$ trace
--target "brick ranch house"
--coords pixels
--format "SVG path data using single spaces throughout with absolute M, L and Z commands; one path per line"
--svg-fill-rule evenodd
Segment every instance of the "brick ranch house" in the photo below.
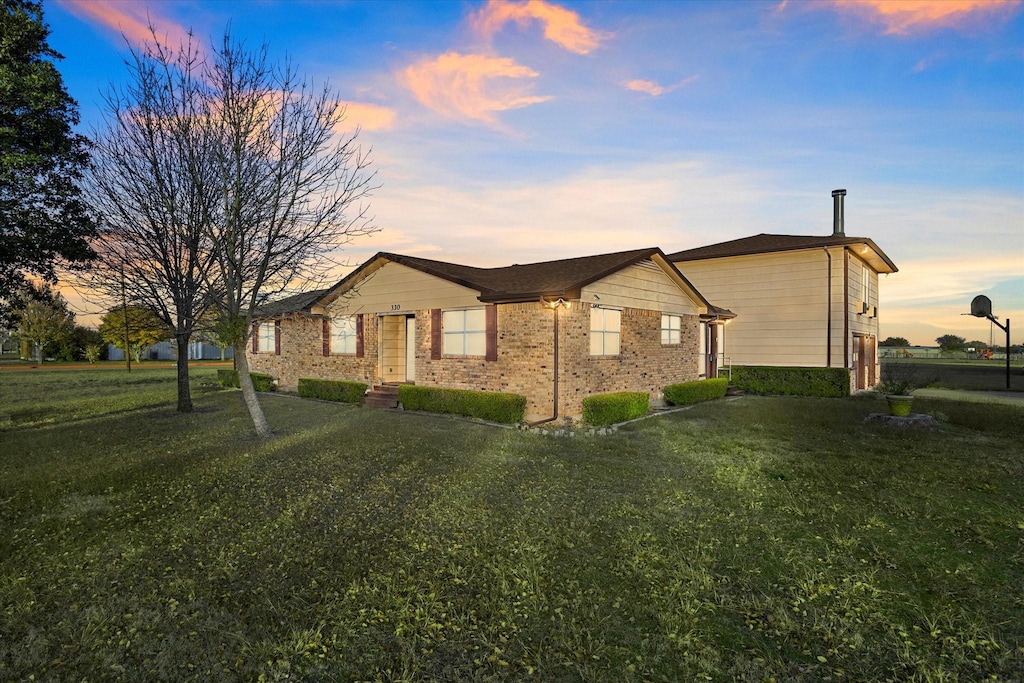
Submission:
M 618 391 L 642 391 L 659 401 L 664 385 L 705 377 L 715 350 L 705 345 L 706 329 L 733 316 L 711 305 L 659 248 L 646 249 L 498 268 L 482 268 L 380 252 L 331 288 L 294 296 L 265 306 L 255 327 L 249 357 L 250 369 L 272 375 L 284 390 L 295 390 L 299 378 L 350 379 L 373 385 L 396 383 L 516 393 L 527 397 L 526 419 L 533 421 L 582 414 L 581 400 L 588 395 Z

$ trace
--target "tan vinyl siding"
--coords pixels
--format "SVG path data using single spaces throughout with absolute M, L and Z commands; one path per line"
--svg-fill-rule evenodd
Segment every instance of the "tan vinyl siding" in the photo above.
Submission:
M 725 354 L 735 365 L 822 366 L 826 364 L 826 350 L 828 261 L 825 250 L 815 250 L 741 256 L 676 263 L 677 267 L 712 304 L 734 311 L 738 317 L 727 324 L 728 345 Z M 839 346 L 833 345 L 833 365 L 842 366 L 842 250 L 835 248 L 832 252 L 833 338 L 835 343 L 837 319 Z
M 453 308 L 479 306 L 479 292 L 397 263 L 388 262 L 356 286 L 353 292 L 342 296 L 329 306 L 330 314 L 385 313 L 393 311 L 410 311 L 435 308 Z
M 583 288 L 582 293 L 583 304 L 598 303 L 603 306 L 622 308 L 637 308 L 681 315 L 694 315 L 698 313 L 697 304 L 688 298 L 660 267 L 649 260 L 623 269 Z

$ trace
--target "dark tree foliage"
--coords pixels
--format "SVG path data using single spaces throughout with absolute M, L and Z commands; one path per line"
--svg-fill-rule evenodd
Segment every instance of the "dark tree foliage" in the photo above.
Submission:
M 0 0 L 0 183 L 0 320 L 11 310 L 10 295 L 24 284 L 27 273 L 51 282 L 56 280 L 55 266 L 60 262 L 75 266 L 87 262 L 93 255 L 88 241 L 95 233 L 95 225 L 82 200 L 78 182 L 88 159 L 88 140 L 71 129 L 78 123 L 77 103 L 68 94 L 53 61 L 63 58 L 47 44 L 49 29 L 43 22 L 41 3 L 27 0 Z
M 963 337 L 951 334 L 947 334 L 936 338 L 936 342 L 942 351 L 959 351 L 964 349 L 966 339 Z
M 890 336 L 878 344 L 883 347 L 903 347 L 910 346 L 909 342 L 906 338 L 900 337 L 894 337 Z

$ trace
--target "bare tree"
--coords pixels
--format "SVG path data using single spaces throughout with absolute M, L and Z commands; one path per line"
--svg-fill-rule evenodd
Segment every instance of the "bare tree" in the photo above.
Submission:
M 223 330 L 229 331 L 243 395 L 258 435 L 269 438 L 272 434 L 249 377 L 246 350 L 259 305 L 298 283 L 307 287 L 318 287 L 336 263 L 336 252 L 350 240 L 377 230 L 367 214 L 369 197 L 375 187 L 375 173 L 370 171 L 369 153 L 357 145 L 358 129 L 346 134 L 340 131 L 346 110 L 327 85 L 318 88 L 298 75 L 290 63 L 269 63 L 266 45 L 249 51 L 226 34 L 208 62 L 204 78 L 215 101 L 208 104 L 216 134 L 215 154 L 221 197 L 216 212 L 203 222 L 216 257 L 216 281 L 224 296 L 217 301 Z
M 196 325 L 218 293 L 211 274 L 214 260 L 206 224 L 219 200 L 216 171 L 208 143 L 215 132 L 208 126 L 210 95 L 202 77 L 201 51 L 190 41 L 174 50 L 161 45 L 154 31 L 152 43 L 130 55 L 128 84 L 106 95 L 105 129 L 96 133 L 88 193 L 94 209 L 102 216 L 102 233 L 94 246 L 99 258 L 91 271 L 81 278 L 89 291 L 98 292 L 107 304 L 129 302 L 152 311 L 171 332 L 177 347 L 177 409 L 181 412 L 192 412 L 188 363 L 188 345 Z

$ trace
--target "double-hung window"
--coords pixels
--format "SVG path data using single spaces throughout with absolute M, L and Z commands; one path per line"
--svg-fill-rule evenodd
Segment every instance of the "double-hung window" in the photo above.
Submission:
M 610 356 L 619 355 L 620 351 L 621 323 L 621 311 L 613 309 L 597 308 L 592 308 L 590 320 L 590 355 L 595 356 Z
M 443 350 L 445 355 L 474 356 L 484 356 L 486 352 L 486 318 L 485 309 L 481 308 L 443 311 L 442 327 L 443 331 Z
M 661 316 L 661 341 L 662 345 L 675 345 L 681 343 L 681 316 L 665 314 Z
M 276 325 L 275 321 L 268 321 L 259 323 L 258 332 L 258 344 L 257 349 L 258 353 L 276 353 Z
M 331 319 L 330 336 L 330 352 L 333 354 L 356 354 L 357 350 L 357 325 L 355 316 L 339 316 Z

